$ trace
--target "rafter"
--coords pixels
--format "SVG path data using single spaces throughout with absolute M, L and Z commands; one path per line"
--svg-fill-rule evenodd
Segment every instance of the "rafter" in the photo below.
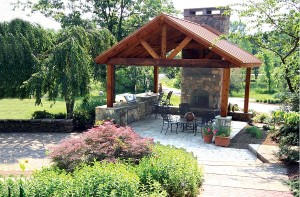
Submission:
M 209 54 L 204 57 L 204 59 L 209 59 L 215 54 L 212 50 Z
M 143 46 L 154 59 L 159 59 L 160 58 L 156 52 L 154 50 L 145 40 L 141 39 L 140 41 Z
M 167 58 L 168 59 L 172 59 L 186 46 L 192 39 L 191 37 L 187 36 L 172 52 Z

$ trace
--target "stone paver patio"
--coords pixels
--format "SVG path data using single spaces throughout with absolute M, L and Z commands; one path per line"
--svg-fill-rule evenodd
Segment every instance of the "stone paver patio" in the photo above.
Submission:
M 264 197 L 272 196 L 289 197 L 293 197 L 286 183 L 288 179 L 286 175 L 286 168 L 277 164 L 266 164 L 259 161 L 253 153 L 246 149 L 238 149 L 219 147 L 212 144 L 205 144 L 201 136 L 199 128 L 195 137 L 192 131 L 181 132 L 181 128 L 178 128 L 178 134 L 169 132 L 165 136 L 164 131 L 160 133 L 162 123 L 162 119 L 154 119 L 153 117 L 142 121 L 135 122 L 130 125 L 139 134 L 144 137 L 154 138 L 154 141 L 166 145 L 173 145 L 179 148 L 183 148 L 195 155 L 204 172 L 204 183 L 200 190 L 200 197 L 230 197 L 235 196 Z M 51 165 L 50 161 L 46 156 L 46 151 L 48 146 L 59 143 L 60 140 L 72 137 L 78 135 L 77 133 L 0 133 L 0 173 L 4 175 L 15 174 L 22 172 L 18 163 L 28 159 L 26 167 L 26 173 L 42 167 Z M 232 121 L 232 127 L 233 131 L 231 137 L 240 131 L 246 124 L 245 122 Z
M 175 131 L 175 125 L 172 133 L 169 128 L 169 130 L 165 136 L 165 130 L 161 133 L 160 133 L 162 125 L 162 119 L 155 119 L 151 118 L 151 119 L 135 122 L 129 125 L 135 129 L 133 130 L 141 135 L 141 136 L 146 137 L 154 138 L 154 142 L 159 142 L 164 145 L 173 145 L 178 148 L 184 148 L 189 152 L 193 152 L 196 157 L 197 155 L 198 162 L 200 163 L 204 161 L 216 161 L 229 162 L 227 161 L 255 162 L 257 158 L 250 151 L 246 149 L 236 149 L 220 147 L 216 146 L 213 144 L 206 144 L 204 143 L 200 133 L 200 129 L 198 128 L 196 136 L 191 131 L 187 131 L 181 132 L 181 128 L 178 128 L 178 135 Z M 244 128 L 246 124 L 245 122 L 233 121 L 232 124 L 232 131 L 231 138 L 243 128 Z

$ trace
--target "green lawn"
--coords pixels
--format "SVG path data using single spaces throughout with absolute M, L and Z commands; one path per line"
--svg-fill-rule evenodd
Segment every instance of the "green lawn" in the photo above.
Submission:
M 274 99 L 273 94 L 259 94 L 256 92 L 254 91 L 256 90 L 250 90 L 250 92 L 249 97 L 254 99 L 256 100 L 260 100 L 264 99 L 262 100 Z M 231 95 L 231 97 L 237 97 L 244 98 L 244 92 L 237 92 L 239 93 L 233 92 Z
M 44 99 L 42 101 L 43 105 L 37 106 L 35 104 L 35 99 L 22 99 L 24 100 L 16 99 L 1 99 L 0 102 L 0 119 L 30 119 L 33 112 L 42 110 L 46 110 L 51 113 L 57 113 L 61 112 L 66 113 L 65 101 L 61 100 L 57 101 L 54 105 L 52 101 L 48 101 Z

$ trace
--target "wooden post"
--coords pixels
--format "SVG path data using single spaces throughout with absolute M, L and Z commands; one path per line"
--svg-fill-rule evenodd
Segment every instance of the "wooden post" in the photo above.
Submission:
M 154 93 L 158 93 L 158 81 L 159 71 L 159 67 L 158 66 L 154 66 L 154 86 L 153 91 Z
M 113 107 L 114 97 L 114 86 L 115 88 L 114 82 L 115 84 L 114 79 L 115 69 L 114 65 L 107 65 L 107 107 Z
M 222 89 L 221 102 L 221 117 L 227 117 L 228 105 L 227 107 L 228 103 L 229 88 L 230 82 L 230 68 L 224 68 L 223 71 Z
M 251 76 L 251 72 L 252 68 L 247 68 L 246 71 L 246 78 L 245 89 L 244 104 L 244 113 L 248 113 L 249 105 L 249 98 L 250 86 Z

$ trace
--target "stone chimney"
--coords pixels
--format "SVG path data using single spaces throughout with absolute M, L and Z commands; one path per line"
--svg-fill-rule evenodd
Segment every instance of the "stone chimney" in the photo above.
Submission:
M 198 116 L 211 118 L 219 114 L 219 111 L 221 99 L 221 93 L 222 69 L 210 68 L 182 68 L 181 99 L 181 103 L 189 103 L 191 107 L 193 112 Z M 184 19 L 203 25 L 207 26 L 206 28 L 214 32 L 218 32 L 222 34 L 228 33 L 229 29 L 229 16 L 224 16 L 223 14 L 225 10 L 212 7 L 213 8 L 202 8 L 184 9 Z M 187 59 L 194 58 L 189 55 L 191 54 L 197 54 L 200 52 L 196 49 L 184 49 L 182 52 L 182 58 Z M 204 56 L 210 53 L 210 49 L 203 49 L 202 53 Z
M 230 22 L 229 20 L 230 16 L 227 16 L 223 15 L 223 14 L 225 10 L 224 8 L 218 8 L 213 7 L 209 8 L 201 8 L 185 9 L 184 12 L 184 19 L 187 20 L 200 24 L 205 24 L 209 26 L 223 34 L 227 34 L 229 31 L 229 26 Z

